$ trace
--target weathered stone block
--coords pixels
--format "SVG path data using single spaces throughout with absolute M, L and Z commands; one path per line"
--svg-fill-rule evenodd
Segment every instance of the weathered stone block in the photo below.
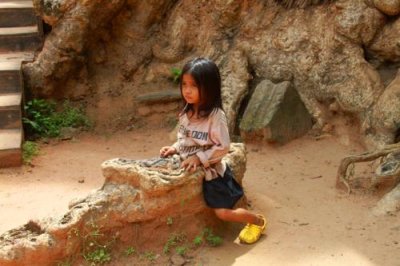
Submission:
M 198 234 L 207 226 L 220 222 L 205 204 L 202 195 L 202 181 L 204 177 L 204 171 L 199 168 L 195 173 L 188 173 L 179 168 L 180 161 L 177 157 L 166 159 L 146 160 L 114 159 L 106 161 L 102 165 L 105 182 L 102 188 L 93 192 L 85 198 L 76 200 L 70 203 L 69 211 L 61 217 L 38 221 L 31 221 L 22 227 L 11 230 L 0 236 L 0 265 L 9 266 L 25 265 L 40 266 L 54 265 L 67 258 L 76 257 L 84 252 L 88 245 L 84 237 L 97 232 L 105 243 L 115 243 L 120 246 L 133 246 L 143 248 L 158 246 L 162 247 L 174 231 L 178 230 L 191 238 Z M 241 182 L 245 169 L 246 161 L 245 148 L 243 144 L 232 144 L 229 154 L 224 158 L 232 168 L 238 181 Z M 167 224 L 168 219 L 173 220 L 173 227 Z
M 312 126 L 312 118 L 305 106 L 301 100 L 299 95 L 296 90 L 292 87 L 290 82 L 285 81 L 278 84 L 275 84 L 268 80 L 263 80 L 256 88 L 251 98 L 240 123 L 240 129 L 242 137 L 247 140 L 258 139 L 263 139 L 272 142 L 277 142 L 282 144 L 305 134 Z
M 399 14 L 400 12 L 400 1 L 396 0 L 373 0 L 373 3 L 377 9 L 381 11 L 383 13 L 390 16 L 395 16 Z

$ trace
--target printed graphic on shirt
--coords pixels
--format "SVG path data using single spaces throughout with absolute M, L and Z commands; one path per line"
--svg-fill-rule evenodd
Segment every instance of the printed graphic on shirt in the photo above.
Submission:
M 195 143 L 194 140 L 199 140 L 207 142 L 208 140 L 209 133 L 207 132 L 195 130 L 191 130 L 187 128 L 183 125 L 180 125 L 179 129 L 179 133 L 184 136 L 182 138 L 182 136 L 177 139 L 181 140 L 188 139 L 193 139 L 190 144 L 190 145 L 185 145 L 182 143 L 179 147 L 179 153 L 182 154 L 186 154 L 189 156 L 198 152 L 199 151 L 203 150 L 203 151 L 208 149 L 212 146 L 208 145 L 192 145 Z M 187 143 L 185 144 L 189 144 L 189 143 L 185 141 Z
M 196 131 L 191 131 L 191 130 L 186 128 L 185 126 L 181 125 L 179 129 L 179 132 L 183 135 L 187 137 L 190 137 L 194 139 L 202 140 L 207 141 L 208 139 L 208 132 Z
M 186 153 L 191 154 L 197 152 L 199 149 L 200 151 L 201 146 L 199 145 L 196 145 L 192 146 L 180 146 L 179 148 L 179 152 L 182 153 Z

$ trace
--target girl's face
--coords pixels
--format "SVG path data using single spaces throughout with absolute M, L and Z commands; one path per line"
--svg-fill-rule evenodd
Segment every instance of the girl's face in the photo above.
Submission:
M 182 78 L 182 94 L 186 102 L 195 106 L 197 106 L 200 102 L 200 96 L 199 89 L 195 81 L 192 76 L 193 75 L 188 74 L 184 74 Z

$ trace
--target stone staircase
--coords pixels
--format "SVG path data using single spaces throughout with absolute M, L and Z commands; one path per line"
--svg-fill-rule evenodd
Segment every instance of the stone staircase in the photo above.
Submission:
M 22 123 L 22 112 L 24 87 L 21 66 L 22 62 L 33 60 L 34 55 L 34 51 L 41 47 L 43 40 L 41 22 L 36 16 L 34 12 L 32 1 L 10 0 L 0 0 L 0 167 L 10 167 L 22 165 L 22 144 L 24 137 Z

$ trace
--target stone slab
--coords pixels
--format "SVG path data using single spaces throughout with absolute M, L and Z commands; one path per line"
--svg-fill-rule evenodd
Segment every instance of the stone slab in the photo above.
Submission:
M 35 53 L 27 51 L 29 52 L 14 52 L 4 53 L 0 54 L 0 63 L 5 62 L 17 62 L 32 61 L 34 57 L 34 54 Z
M 20 9 L 33 8 L 33 2 L 31 1 L 6 1 L 4 2 L 0 2 L 0 9 Z
M 0 238 L 0 265 L 8 266 L 26 265 L 39 266 L 56 265 L 61 261 L 70 261 L 79 256 L 88 248 L 82 242 L 82 234 L 75 234 L 70 232 L 91 232 L 95 229 L 104 236 L 99 243 L 117 243 L 116 247 L 137 245 L 147 251 L 149 243 L 153 248 L 155 244 L 162 248 L 171 236 L 171 225 L 168 220 L 174 221 L 173 228 L 184 228 L 185 238 L 192 239 L 206 228 L 219 229 L 225 231 L 229 229 L 205 203 L 202 191 L 202 185 L 205 174 L 203 168 L 198 168 L 195 172 L 191 173 L 176 169 L 176 161 L 172 160 L 170 164 L 164 164 L 157 160 L 138 161 L 129 159 L 118 158 L 105 161 L 102 165 L 105 181 L 102 187 L 93 191 L 85 197 L 73 200 L 69 205 L 69 209 L 63 216 L 31 221 L 20 227 L 10 230 L 2 234 Z M 232 168 L 236 178 L 243 178 L 246 162 L 245 146 L 240 143 L 231 144 L 231 151 L 223 158 Z
M 15 60 L 6 60 L 4 61 L 0 61 L 0 71 L 19 71 L 21 68 L 21 61 Z
M 18 35 L 27 35 L 36 34 L 40 31 L 38 31 L 38 27 L 36 25 L 34 26 L 16 27 L 6 27 L 0 28 L 0 38 L 1 36 Z
M 3 109 L 10 107 L 19 106 L 20 106 L 22 97 L 21 93 L 10 93 L 12 94 L 8 94 L 0 95 L 0 110 Z
M 34 26 L 20 27 L 6 27 L 0 28 L 0 53 L 4 53 L 12 51 L 34 51 L 39 48 L 42 44 L 42 39 L 41 34 L 38 29 L 38 26 Z
M 0 130 L 0 150 L 6 150 L 19 149 L 21 148 L 22 140 L 22 133 L 20 129 L 10 129 L 8 130 Z
M 275 142 L 283 144 L 289 141 L 305 134 L 312 126 L 312 118 L 305 106 L 296 90 L 292 87 L 291 83 L 287 81 L 276 84 L 268 80 L 264 80 L 257 86 L 247 106 L 240 123 L 240 129 L 242 137 L 247 140 L 262 139 L 271 142 Z

